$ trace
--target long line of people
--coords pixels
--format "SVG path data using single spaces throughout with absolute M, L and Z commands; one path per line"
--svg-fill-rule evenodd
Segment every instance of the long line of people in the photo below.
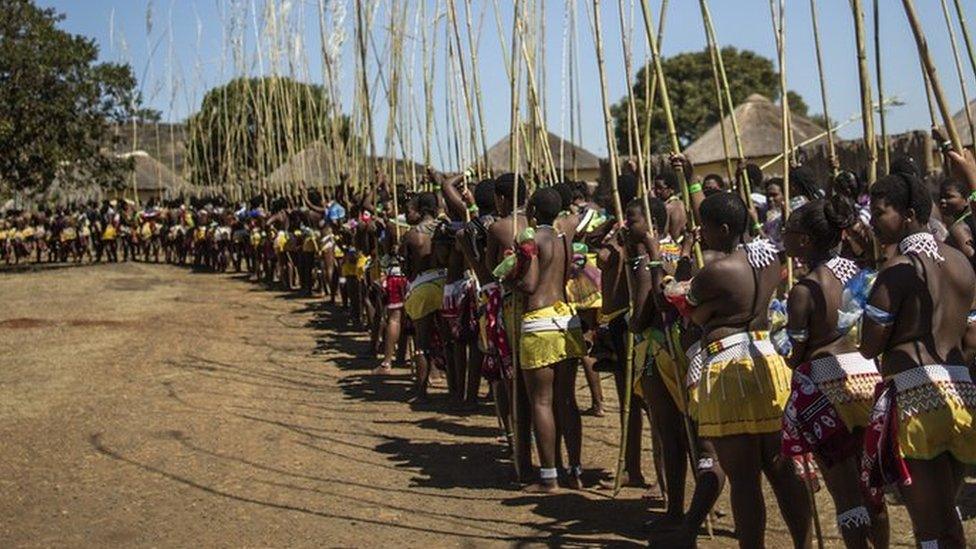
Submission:
M 648 487 L 642 469 L 642 440 L 653 440 L 657 484 L 666 502 L 664 513 L 646 526 L 653 546 L 692 547 L 725 484 L 729 485 L 737 538 L 741 547 L 763 547 L 766 515 L 761 476 L 769 481 L 796 546 L 810 546 L 812 533 L 809 492 L 818 470 L 835 503 L 839 531 L 847 547 L 887 547 L 889 534 L 883 486 L 897 486 L 920 547 L 965 547 L 956 501 L 966 464 L 976 464 L 976 389 L 970 376 L 976 351 L 973 205 L 976 201 L 976 164 L 967 156 L 945 152 L 951 175 L 940 184 L 939 208 L 934 210 L 931 189 L 910 161 L 902 161 L 870 188 L 848 171 L 822 178 L 802 167 L 791 168 L 791 202 L 785 203 L 782 178 L 765 178 L 755 165 L 742 166 L 733 182 L 711 175 L 699 180 L 687 160 L 676 154 L 647 181 L 631 162 L 613 188 L 505 174 L 475 182 L 469 173 L 446 175 L 429 170 L 420 190 L 393 188 L 380 173 L 358 192 L 332 186 L 327 197 L 301 184 L 293 196 L 262 196 L 237 205 L 221 197 L 151 201 L 142 209 L 127 201 L 8 212 L 0 224 L 0 259 L 6 262 L 162 261 L 221 272 L 236 270 L 271 286 L 342 304 L 350 323 L 370 334 L 378 377 L 410 363 L 416 403 L 428 403 L 428 386 L 443 378 L 452 407 L 477 409 L 482 381 L 487 382 L 518 479 L 532 493 L 584 487 L 581 414 L 605 414 L 600 372 L 611 373 L 619 401 L 633 403 L 619 415 L 626 443 L 621 484 Z M 581 413 L 576 401 L 576 375 L 582 366 L 592 406 Z M 689 507 L 685 481 L 689 468 L 695 481 Z

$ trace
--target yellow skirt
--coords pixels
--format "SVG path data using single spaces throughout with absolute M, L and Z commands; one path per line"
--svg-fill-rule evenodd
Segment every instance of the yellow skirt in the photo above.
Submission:
M 781 431 L 783 411 L 790 392 L 791 372 L 780 355 L 778 355 L 768 339 L 756 339 L 752 333 L 734 335 L 707 346 L 713 350 L 705 360 L 701 380 L 697 388 L 699 433 L 701 437 L 712 438 L 744 434 L 758 434 L 775 433 Z
M 115 240 L 117 236 L 116 228 L 112 225 L 107 225 L 102 234 L 101 239 L 107 241 Z
M 668 351 L 666 343 L 664 339 L 665 335 L 659 331 L 649 329 L 641 336 L 642 340 L 635 345 L 635 362 L 640 368 L 641 374 L 649 376 L 659 376 L 676 406 L 682 413 L 686 412 L 688 396 L 684 386 L 684 382 L 687 371 L 687 360 L 675 360 Z M 643 391 L 638 377 L 635 387 L 635 392 L 643 397 Z
M 536 369 L 556 364 L 564 360 L 584 357 L 585 351 L 581 322 L 573 307 L 560 301 L 551 306 L 529 311 L 522 315 L 519 361 L 521 369 Z
M 866 359 L 857 351 L 834 356 L 829 356 L 815 359 L 810 362 L 810 378 L 833 406 L 844 423 L 851 430 L 858 427 L 867 427 L 875 400 L 875 389 L 882 380 L 873 361 Z
M 898 444 L 904 458 L 924 460 L 932 459 L 945 452 L 952 454 L 959 462 L 976 465 L 976 390 L 967 367 L 934 365 L 918 367 L 894 375 L 898 416 Z
M 410 319 L 416 321 L 440 310 L 442 303 L 446 276 L 430 276 L 431 271 L 426 271 L 419 275 L 408 291 L 404 303 L 404 310 Z
M 360 279 L 364 278 L 366 264 L 369 258 L 365 255 L 362 254 L 357 257 L 355 262 L 346 261 L 342 262 L 341 273 L 343 277 Z

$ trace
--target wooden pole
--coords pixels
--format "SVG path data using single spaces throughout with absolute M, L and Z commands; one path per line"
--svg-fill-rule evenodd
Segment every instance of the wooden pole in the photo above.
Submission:
M 732 166 L 728 137 L 726 133 L 725 108 L 723 90 L 718 62 L 719 51 L 717 51 L 718 47 L 711 32 L 709 32 L 708 24 L 706 22 L 706 37 L 707 47 L 709 51 L 718 109 L 720 130 L 727 173 L 730 183 L 734 183 L 734 176 L 735 172 Z M 701 0 L 702 6 L 706 0 Z M 733 105 L 730 109 L 734 109 Z
M 729 110 L 730 121 L 732 126 L 735 145 L 738 159 L 744 163 L 747 159 L 742 141 L 741 133 L 735 113 L 735 108 L 721 50 L 719 47 L 707 0 L 699 0 L 707 35 L 715 50 L 715 55 L 724 92 L 726 104 Z M 747 206 L 751 211 L 754 207 L 752 196 L 752 183 L 747 170 L 743 170 L 743 192 Z
M 518 134 L 521 125 L 519 110 L 519 85 L 521 66 L 519 61 L 517 44 L 520 39 L 520 8 L 521 0 L 514 0 L 511 59 L 509 75 L 511 117 L 510 122 L 510 169 L 514 174 L 512 217 L 513 231 L 513 245 L 518 246 L 518 194 L 520 173 L 519 143 Z M 518 414 L 519 382 L 520 375 L 518 362 L 519 352 L 518 330 L 514 326 L 511 332 L 515 337 L 511 343 L 513 368 L 511 403 L 511 418 L 513 462 L 517 476 L 521 479 L 522 475 L 520 459 L 520 443 Z M 514 317 L 519 320 L 518 301 L 517 296 L 513 296 L 514 302 Z
M 885 174 L 890 173 L 890 155 L 886 119 L 885 99 L 883 88 L 883 78 L 880 31 L 880 15 L 879 0 L 873 0 L 873 18 L 876 79 L 878 88 L 878 103 L 881 139 L 881 154 Z M 945 6 L 945 0 L 943 0 L 943 6 Z
M 770 0 L 770 6 L 774 14 L 774 25 L 776 29 L 780 75 L 780 85 L 782 116 L 783 148 L 783 156 L 784 224 L 789 214 L 790 205 L 789 184 L 790 166 L 788 159 L 790 152 L 791 135 L 790 130 L 790 114 L 788 96 L 786 60 L 786 42 L 785 9 L 784 0 L 779 0 L 778 9 L 778 26 L 772 0 Z M 820 522 L 808 463 L 804 460 L 804 472 L 803 476 L 806 483 L 808 497 L 813 517 L 813 521 L 819 549 L 823 549 L 824 545 L 823 534 Z M 792 287 L 794 280 L 792 260 L 787 260 L 787 292 Z
M 824 71 L 819 28 L 816 5 L 816 0 L 810 0 L 811 19 L 813 32 L 821 96 L 823 115 L 826 127 L 826 132 L 829 161 L 831 165 L 832 172 L 836 175 L 839 170 L 839 166 L 836 153 L 834 134 L 831 126 L 831 122 L 829 113 L 827 89 Z
M 465 9 L 468 45 L 471 58 L 472 81 L 477 112 L 477 122 L 480 135 L 481 149 L 483 161 L 483 171 L 482 176 L 490 176 L 490 171 L 488 168 L 488 152 L 487 139 L 485 125 L 485 119 L 479 73 L 478 50 L 473 36 L 471 10 L 471 0 L 465 0 Z
M 596 56 L 601 93 L 605 135 L 608 150 L 610 183 L 612 195 L 612 204 L 618 223 L 624 219 L 617 183 L 618 167 L 618 161 L 615 141 L 612 124 L 613 119 L 610 110 L 604 56 L 600 15 L 600 0 L 593 0 L 593 16 Z
M 649 9 L 648 0 L 641 0 L 641 4 L 645 30 L 651 50 L 658 86 L 660 90 L 663 110 L 672 152 L 677 154 L 681 152 L 673 117 L 670 100 L 657 42 L 653 30 L 653 17 Z M 685 209 L 688 214 L 688 226 L 693 233 L 697 227 L 696 213 L 691 204 L 691 199 L 685 179 L 684 170 L 678 170 L 676 174 L 682 193 Z M 698 266 L 703 266 L 703 261 L 700 246 L 696 243 L 693 248 Z
M 367 33 L 369 32 L 368 19 L 364 13 L 363 1 L 355 1 L 357 15 L 356 36 L 358 44 L 358 50 L 361 66 L 361 86 L 366 129 L 366 136 L 368 144 L 369 157 L 366 161 L 365 177 L 372 177 L 372 164 L 376 158 L 375 140 L 373 133 L 372 109 L 371 105 L 366 56 Z
M 869 185 L 873 185 L 877 178 L 877 152 L 874 128 L 874 116 L 870 78 L 867 60 L 865 41 L 864 16 L 862 5 L 862 0 L 851 0 L 854 21 L 855 33 L 862 112 L 863 137 L 868 155 L 868 172 L 867 177 Z
M 618 188 L 617 175 L 618 171 L 615 139 L 612 126 L 612 120 L 608 95 L 602 36 L 600 13 L 600 0 L 593 0 L 593 22 L 594 40 L 601 94 L 605 135 L 608 150 L 611 193 L 617 224 L 622 224 L 624 220 L 623 212 Z M 627 438 L 633 379 L 632 356 L 632 334 L 628 329 L 627 348 L 627 353 L 624 371 L 624 400 L 621 404 L 621 432 L 618 446 L 619 450 L 614 481 L 613 494 L 617 495 L 621 486 L 621 478 L 626 454 Z
M 958 152 L 963 152 L 962 143 L 953 121 L 951 113 L 934 64 L 929 53 L 927 42 L 912 0 L 903 0 L 903 5 L 914 35 L 920 58 L 927 74 L 940 112 L 944 122 L 952 148 Z M 852 0 L 857 4 L 861 0 Z
M 643 141 L 646 148 L 644 157 L 648 159 L 648 172 L 647 177 L 649 182 L 651 177 L 650 163 L 652 143 L 651 134 L 651 126 L 652 118 L 657 91 L 657 79 L 653 77 L 653 67 L 652 56 L 649 56 L 645 63 L 645 119 L 646 123 L 644 132 Z M 659 49 L 662 47 L 666 20 L 667 8 L 670 0 L 662 0 L 659 15 L 657 31 L 657 45 Z
M 790 143 L 790 112 L 789 107 L 785 51 L 786 47 L 785 40 L 785 11 L 783 0 L 779 0 L 778 24 L 774 0 L 770 0 L 770 5 L 776 37 L 778 58 L 781 111 L 782 122 L 783 164 L 784 223 L 790 212 L 790 165 L 789 158 L 791 150 Z M 791 288 L 794 281 L 792 269 L 792 261 L 787 260 L 787 289 Z
M 632 55 L 630 42 L 631 38 L 625 24 L 623 0 L 618 0 L 618 8 L 619 22 L 627 85 L 628 121 L 628 133 L 632 135 L 635 145 L 637 171 L 636 176 L 639 183 L 638 191 L 643 200 L 650 230 L 654 230 L 643 179 L 644 175 L 644 163 L 643 148 L 638 124 L 636 100 L 630 78 L 633 69 L 632 64 Z
M 966 85 L 966 77 L 964 73 L 961 56 L 959 50 L 948 6 L 946 0 L 941 0 L 941 5 L 947 28 L 949 38 L 952 49 L 958 78 L 971 140 L 971 144 L 976 145 L 976 128 L 970 107 L 970 101 Z
M 460 77 L 462 90 L 462 95 L 466 114 L 470 127 L 471 151 L 479 151 L 479 145 L 477 136 L 474 126 L 476 122 L 472 99 L 472 94 L 469 87 L 460 33 L 457 18 L 456 8 L 453 1 L 447 1 L 449 19 L 455 41 L 455 57 Z M 476 161 L 476 169 L 480 178 L 483 172 L 481 161 Z M 463 171 L 467 166 L 462 166 Z M 477 152 L 475 156 L 477 159 Z

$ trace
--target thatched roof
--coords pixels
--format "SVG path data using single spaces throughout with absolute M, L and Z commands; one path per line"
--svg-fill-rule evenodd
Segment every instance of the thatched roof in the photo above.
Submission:
M 586 170 L 597 170 L 601 167 L 599 157 L 583 148 L 561 138 L 551 132 L 547 132 L 547 140 L 557 170 L 571 171 L 575 163 L 577 169 Z M 488 169 L 496 174 L 510 171 L 510 164 L 511 144 L 510 135 L 506 135 L 488 150 Z M 520 169 L 525 172 L 527 168 L 524 151 L 520 156 Z M 560 147 L 563 143 L 563 151 L 562 162 L 560 162 Z M 529 127 L 525 127 L 527 132 L 531 131 Z
M 134 162 L 134 171 L 126 179 L 126 185 L 131 188 L 133 184 L 132 176 L 135 176 L 135 187 L 141 191 L 168 191 L 177 193 L 191 188 L 191 184 L 175 173 L 168 167 L 144 151 L 139 150 L 133 152 L 120 154 L 120 158 L 132 158 Z
M 178 123 L 140 123 L 136 125 L 135 135 L 131 124 L 118 125 L 115 130 L 119 138 L 112 151 L 116 154 L 122 154 L 133 151 L 133 149 L 144 151 L 179 175 L 185 177 L 188 135 L 186 125 Z
M 316 141 L 292 157 L 272 172 L 269 178 L 269 183 L 273 185 L 303 182 L 310 186 L 315 186 L 320 182 L 328 186 L 338 183 L 339 177 L 333 173 L 333 159 L 334 151 L 321 141 Z M 398 183 L 410 181 L 414 173 L 418 178 L 425 173 L 424 167 L 418 163 L 401 159 L 394 159 Z M 382 157 L 378 157 L 373 160 L 384 170 L 389 159 Z M 349 166 L 343 166 L 340 161 L 339 170 L 349 170 Z
M 783 145 L 781 107 L 760 94 L 753 94 L 735 108 L 734 112 L 740 131 L 746 158 L 756 158 L 772 156 L 782 153 Z M 683 151 L 694 164 L 701 164 L 725 160 L 721 128 L 721 124 L 717 123 Z M 791 124 L 795 143 L 801 143 L 826 131 L 807 119 L 794 113 L 791 117 Z M 735 144 L 731 119 L 728 115 L 725 120 L 726 137 L 731 154 L 735 157 Z
M 963 146 L 973 146 L 973 141 L 965 108 L 961 108 L 957 113 L 953 115 L 953 123 L 958 133 Z M 976 123 L 976 98 L 968 104 L 972 116 Z M 948 139 L 948 135 L 943 126 L 939 126 L 944 136 Z

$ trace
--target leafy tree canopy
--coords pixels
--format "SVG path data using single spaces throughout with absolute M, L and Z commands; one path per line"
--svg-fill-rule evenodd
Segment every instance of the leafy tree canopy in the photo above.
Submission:
M 249 182 L 266 177 L 279 166 L 317 140 L 332 144 L 336 136 L 341 143 L 348 141 L 349 127 L 348 117 L 340 116 L 337 126 L 331 124 L 332 116 L 324 87 L 282 77 L 239 78 L 206 92 L 200 110 L 189 119 L 189 150 L 192 178 L 197 184 L 215 185 L 236 182 Z
M 683 53 L 662 60 L 679 141 L 683 147 L 688 145 L 719 121 L 719 111 L 709 50 Z M 751 51 L 725 47 L 722 52 L 733 103 L 738 105 L 753 93 L 759 93 L 775 101 L 779 98 L 779 77 L 771 60 Z M 631 149 L 628 137 L 628 103 L 625 97 L 612 107 L 618 150 L 626 155 Z M 660 152 L 669 150 L 665 121 L 658 91 L 651 123 L 652 152 Z M 642 139 L 647 124 L 646 113 L 645 78 L 654 74 L 652 66 L 648 75 L 643 67 L 638 70 L 633 88 L 637 110 L 637 117 Z M 790 90 L 788 94 L 792 112 L 803 116 L 807 115 L 808 107 L 800 95 Z
M 153 117 L 153 111 L 139 111 L 141 99 L 136 89 L 136 81 L 128 64 L 97 63 L 98 47 L 92 39 L 63 31 L 56 26 L 65 17 L 52 9 L 41 9 L 30 0 L 0 0 L 0 188 L 42 192 L 57 178 L 63 186 L 83 181 L 94 181 L 105 186 L 121 184 L 132 163 L 114 157 L 110 152 L 113 141 L 113 126 L 138 116 Z

